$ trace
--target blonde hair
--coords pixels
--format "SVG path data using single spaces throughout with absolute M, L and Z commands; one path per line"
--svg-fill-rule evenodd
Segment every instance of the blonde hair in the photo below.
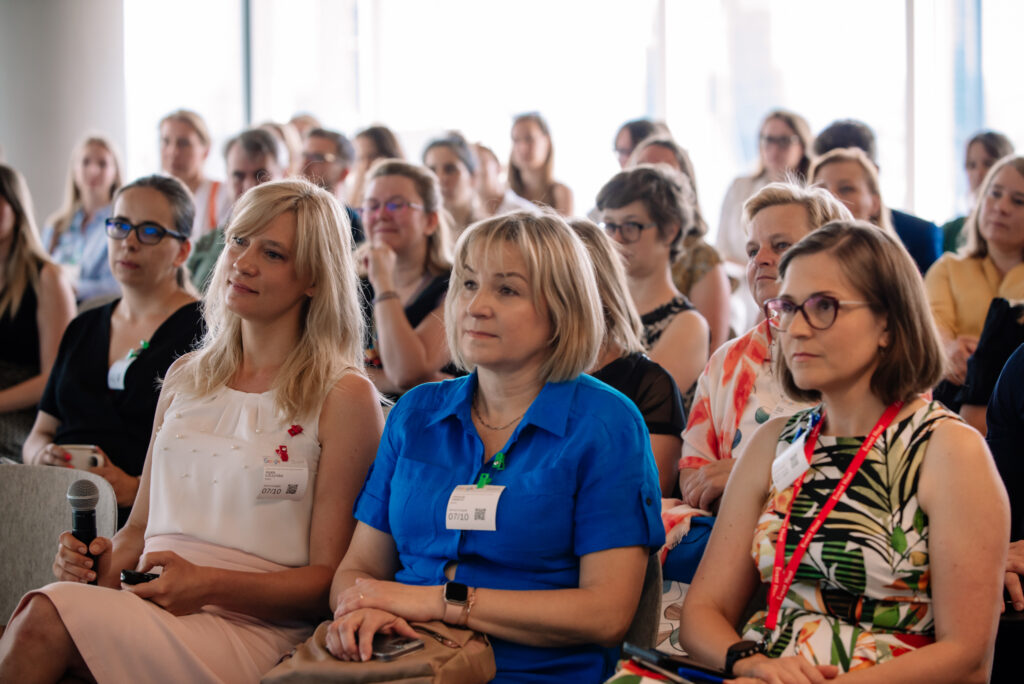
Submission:
M 755 216 L 761 211 L 774 206 L 793 204 L 801 205 L 808 214 L 809 224 L 812 230 L 833 221 L 853 221 L 854 217 L 846 205 L 823 187 L 804 187 L 794 183 L 775 182 L 767 185 L 744 203 L 742 224 L 745 231 L 749 236 L 749 227 Z
M 857 291 L 876 315 L 885 316 L 889 343 L 878 351 L 879 360 L 870 380 L 870 388 L 873 394 L 886 404 L 899 400 L 907 401 L 916 395 L 931 389 L 943 377 L 945 356 L 917 267 L 898 237 L 864 221 L 834 221 L 810 233 L 785 253 L 779 263 L 779 279 L 783 278 L 796 258 L 826 252 L 838 262 L 841 273 Z M 820 390 L 797 386 L 783 355 L 779 354 L 774 362 L 774 370 L 785 393 L 793 400 L 810 403 L 820 401 Z
M 586 247 L 593 266 L 603 311 L 605 326 L 604 344 L 611 343 L 620 348 L 624 354 L 643 353 L 645 348 L 641 340 L 643 330 L 642 323 L 629 291 L 621 255 L 615 242 L 593 222 L 586 219 L 571 219 L 569 225 L 581 239 Z
M 367 174 L 364 189 L 375 179 L 386 176 L 400 176 L 408 179 L 413 183 L 415 191 L 421 202 L 425 213 L 436 215 L 438 224 L 434 232 L 426 237 L 427 244 L 425 270 L 436 276 L 448 274 L 452 267 L 452 219 L 444 207 L 438 178 L 428 169 L 399 159 L 383 158 L 373 163 Z M 361 265 L 363 261 L 361 257 L 371 246 L 369 239 L 358 248 L 357 263 Z
M 461 315 L 459 311 L 467 262 L 476 256 L 485 261 L 501 258 L 502 248 L 507 245 L 518 250 L 526 265 L 534 305 L 539 311 L 546 308 L 551 326 L 550 354 L 541 364 L 540 375 L 543 381 L 559 382 L 573 379 L 594 366 L 605 334 L 604 319 L 595 274 L 583 242 L 563 219 L 549 210 L 542 213 L 514 212 L 472 224 L 460 237 L 455 248 L 455 262 L 445 302 L 445 321 L 447 338 L 453 361 L 462 369 L 473 370 L 462 354 L 458 337 Z
M 48 218 L 47 222 L 53 229 L 51 244 L 45 246 L 50 253 L 57 244 L 61 235 L 68 230 L 76 212 L 82 208 L 81 192 L 75 180 L 76 169 L 88 145 L 97 145 L 103 147 L 110 155 L 114 163 L 115 173 L 112 184 L 108 190 L 108 197 L 111 202 L 113 195 L 122 183 L 121 163 L 118 151 L 111 140 L 99 134 L 93 134 L 86 137 L 78 143 L 74 149 L 69 165 L 64 199 L 61 208 Z
M 14 168 L 0 164 L 0 196 L 11 208 L 14 220 L 11 247 L 4 266 L 5 284 L 0 299 L 0 318 L 7 314 L 13 319 L 17 315 L 25 291 L 31 287 L 38 295 L 40 270 L 44 264 L 52 263 L 40 240 L 35 222 L 33 205 L 27 184 L 23 176 Z
M 169 113 L 162 118 L 158 125 L 158 129 L 162 128 L 163 124 L 169 121 L 175 121 L 186 124 L 194 130 L 202 145 L 208 149 L 211 147 L 211 137 L 207 126 L 203 118 L 197 113 L 191 110 L 185 109 L 178 109 Z
M 232 220 L 225 232 L 227 239 L 257 235 L 274 219 L 287 212 L 294 213 L 296 220 L 294 261 L 296 274 L 301 278 L 311 280 L 317 290 L 303 305 L 300 337 L 274 379 L 275 403 L 282 417 L 294 421 L 316 410 L 339 377 L 348 372 L 364 373 L 362 359 L 364 326 L 351 246 L 351 230 L 347 215 L 333 196 L 306 180 L 289 179 L 261 184 L 247 192 L 235 205 Z M 228 383 L 238 370 L 242 359 L 241 319 L 225 305 L 228 271 L 231 267 L 230 249 L 225 248 L 218 259 L 203 306 L 207 331 L 198 350 L 177 367 L 166 383 L 171 388 L 202 396 L 210 394 Z
M 965 223 L 964 229 L 968 235 L 965 250 L 967 256 L 975 258 L 983 258 L 988 255 L 988 247 L 987 242 L 980 232 L 980 218 L 984 202 L 994 182 L 995 176 L 1006 167 L 1012 168 L 1024 178 L 1024 156 L 1018 155 L 1004 157 L 995 163 L 986 175 L 980 187 L 975 205 Z
M 891 221 L 890 213 L 881 196 L 880 183 L 877 169 L 867 154 L 860 148 L 835 148 L 814 160 L 810 167 L 807 178 L 809 184 L 814 185 L 819 171 L 829 164 L 840 162 L 854 162 L 862 168 L 869 191 L 877 197 L 879 202 L 879 208 L 878 213 L 870 218 L 870 222 L 889 233 L 895 235 L 895 231 Z

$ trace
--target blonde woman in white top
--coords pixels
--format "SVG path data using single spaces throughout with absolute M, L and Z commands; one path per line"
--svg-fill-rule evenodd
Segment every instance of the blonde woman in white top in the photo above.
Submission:
M 337 200 L 304 180 L 267 183 L 247 193 L 237 206 L 206 300 L 208 332 L 200 349 L 172 365 L 159 406 L 140 493 L 128 523 L 112 540 L 98 538 L 88 547 L 97 562 L 86 559 L 84 545 L 65 532 L 53 570 L 60 581 L 24 597 L 0 643 L 0 681 L 58 681 L 69 675 L 100 682 L 141 681 L 158 672 L 165 681 L 254 681 L 312 629 L 325 607 L 332 576 L 355 529 L 351 510 L 379 441 L 383 420 L 376 393 L 360 367 L 361 326 L 353 261 L 346 241 L 350 229 Z M 121 569 L 163 570 L 158 579 L 118 590 Z M 82 584 L 95 579 L 100 587 Z

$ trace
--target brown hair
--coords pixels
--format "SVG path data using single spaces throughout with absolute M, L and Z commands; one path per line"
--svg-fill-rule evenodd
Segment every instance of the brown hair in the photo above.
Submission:
M 384 158 L 374 162 L 367 173 L 365 188 L 375 179 L 385 176 L 401 176 L 412 181 L 416 193 L 423 205 L 423 211 L 427 214 L 436 214 L 438 223 L 437 229 L 426 237 L 427 243 L 426 269 L 435 276 L 449 273 L 452 267 L 451 248 L 452 229 L 450 216 L 444 208 L 439 182 L 437 178 L 429 169 L 397 159 Z M 369 241 L 366 240 L 364 250 L 369 248 Z M 357 264 L 363 261 L 357 257 Z
M 900 400 L 907 400 L 932 388 L 943 376 L 945 358 L 920 275 L 914 262 L 897 237 L 863 221 L 834 221 L 807 235 L 785 253 L 779 263 L 779 278 L 783 278 L 793 262 L 800 257 L 829 252 L 838 263 L 842 274 L 861 295 L 873 312 L 886 318 L 888 344 L 879 350 L 879 360 L 870 380 L 871 393 L 887 404 Z M 774 370 L 786 394 L 795 401 L 816 402 L 822 398 L 819 390 L 799 388 L 786 364 L 784 356 L 780 353 L 774 361 Z
M 808 177 L 808 171 L 812 161 L 814 137 L 807 121 L 800 114 L 782 108 L 770 111 L 764 118 L 759 129 L 759 137 L 763 132 L 765 125 L 773 119 L 778 119 L 787 125 L 799 137 L 803 152 L 796 168 L 792 170 L 801 181 Z M 759 154 L 758 165 L 755 177 L 759 177 L 767 171 Z
M 862 149 L 855 147 L 848 148 L 835 148 L 815 159 L 810 168 L 807 178 L 808 183 L 814 185 L 820 170 L 829 164 L 840 162 L 853 162 L 859 165 L 862 169 L 868 188 L 879 199 L 879 208 L 878 213 L 870 218 L 870 222 L 890 233 L 895 234 L 891 219 L 891 214 L 881 196 L 879 175 L 877 168 L 866 153 Z
M 695 196 L 691 185 L 684 175 L 663 165 L 642 164 L 619 172 L 601 188 L 596 199 L 597 208 L 602 211 L 608 208 L 621 208 L 635 201 L 643 202 L 663 241 L 670 239 L 670 261 L 674 264 L 684 253 L 683 239 L 695 226 Z M 673 237 L 672 230 L 677 227 L 678 231 Z
M 980 217 L 984 201 L 990 190 L 996 175 L 1004 168 L 1011 167 L 1024 178 L 1024 155 L 1014 155 L 1004 157 L 995 163 L 988 172 L 980 187 L 975 204 L 963 227 L 967 234 L 966 253 L 968 257 L 982 258 L 988 255 L 988 249 L 987 242 L 980 232 Z
M 708 225 L 702 214 L 699 204 L 699 198 L 696 183 L 695 169 L 687 151 L 678 144 L 669 136 L 660 136 L 656 134 L 642 140 L 638 143 L 630 157 L 627 167 L 634 167 L 638 165 L 638 159 L 645 150 L 652 147 L 660 147 L 669 151 L 674 157 L 679 171 L 689 180 L 693 195 L 694 224 L 686 235 L 706 235 L 708 231 Z
M 6 283 L 0 295 L 0 318 L 6 313 L 13 319 L 17 313 L 26 290 L 31 288 L 38 293 L 41 265 L 52 262 L 41 243 L 35 223 L 33 205 L 27 184 L 23 176 L 12 167 L 0 164 L 0 198 L 10 206 L 13 214 L 13 232 L 10 249 L 4 267 Z
M 545 190 L 541 200 L 545 205 L 554 206 L 554 149 L 548 124 L 538 112 L 530 112 L 516 116 L 513 121 L 512 128 L 524 121 L 531 121 L 537 124 L 542 134 L 548 141 L 548 154 L 543 165 L 543 174 L 545 185 Z M 526 197 L 526 191 L 521 171 L 515 163 L 514 156 L 510 153 L 508 168 L 508 180 L 509 186 L 518 196 Z
M 396 136 L 387 126 L 379 125 L 374 125 L 362 130 L 356 134 L 355 138 L 366 138 L 372 142 L 377 151 L 377 155 L 374 159 L 389 158 L 403 160 L 405 156 Z

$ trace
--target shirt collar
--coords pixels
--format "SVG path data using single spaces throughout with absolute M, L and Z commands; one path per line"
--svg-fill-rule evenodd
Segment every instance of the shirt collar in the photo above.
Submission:
M 518 434 L 526 424 L 532 424 L 560 437 L 565 436 L 569 410 L 578 379 L 565 382 L 550 382 L 546 383 L 523 417 L 514 434 Z M 473 429 L 471 409 L 478 382 L 477 372 L 475 371 L 461 382 L 438 409 L 427 425 L 432 425 L 450 417 L 457 417 L 467 429 Z

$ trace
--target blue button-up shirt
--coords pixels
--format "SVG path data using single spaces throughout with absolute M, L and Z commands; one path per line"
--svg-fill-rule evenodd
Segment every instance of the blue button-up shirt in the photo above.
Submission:
M 443 584 L 446 563 L 457 561 L 456 580 L 474 587 L 517 590 L 547 590 L 579 587 L 580 556 L 603 550 L 638 545 L 656 549 L 663 544 L 659 482 L 646 428 L 636 406 L 617 391 L 585 374 L 571 381 L 545 384 L 504 447 L 505 468 L 497 471 L 494 460 L 484 464 L 484 449 L 472 421 L 471 408 L 477 382 L 476 375 L 420 386 L 404 395 L 389 415 L 377 456 L 356 506 L 355 518 L 394 537 L 401 564 L 396 581 L 416 585 Z M 618 650 L 592 645 L 540 649 L 493 638 L 499 681 L 601 681 L 611 673 Z M 476 483 L 483 472 L 489 473 L 492 484 L 505 486 L 497 508 L 496 531 L 446 530 L 446 503 L 455 486 Z
M 80 271 L 75 285 L 76 297 L 80 302 L 95 297 L 109 295 L 119 295 L 121 291 L 119 284 L 111 272 L 108 255 L 108 242 L 105 225 L 106 219 L 112 215 L 112 206 L 108 205 L 97 210 L 83 230 L 84 214 L 82 210 L 76 211 L 67 230 L 62 233 L 52 251 L 53 259 L 61 264 L 80 267 Z M 53 234 L 53 226 L 47 226 L 42 235 L 43 244 L 49 249 Z

